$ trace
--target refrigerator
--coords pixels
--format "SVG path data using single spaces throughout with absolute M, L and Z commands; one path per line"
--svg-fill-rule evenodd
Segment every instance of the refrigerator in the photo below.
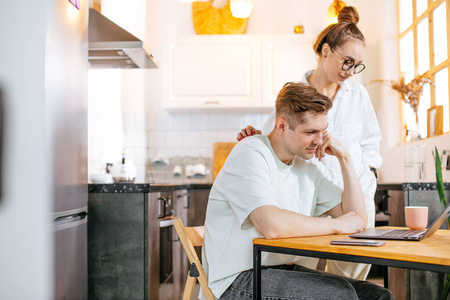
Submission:
M 88 63 L 87 56 L 87 31 L 88 25 L 87 2 L 82 2 L 79 10 L 68 1 L 51 1 L 53 9 L 49 11 L 47 33 L 54 38 L 47 42 L 45 65 L 45 76 L 46 80 L 45 103 L 46 140 L 48 150 L 50 155 L 52 196 L 52 211 L 51 215 L 53 231 L 54 300 L 80 300 L 87 299 L 87 228 L 88 216 L 87 153 L 87 74 Z

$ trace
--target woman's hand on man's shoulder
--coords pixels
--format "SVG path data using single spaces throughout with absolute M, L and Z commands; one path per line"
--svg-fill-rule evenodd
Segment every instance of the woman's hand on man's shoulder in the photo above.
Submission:
M 259 130 L 257 130 L 253 127 L 249 125 L 246 126 L 246 127 L 239 132 L 236 139 L 238 140 L 236 141 L 240 141 L 245 138 L 249 136 L 251 136 L 257 134 L 261 134 L 261 131 Z

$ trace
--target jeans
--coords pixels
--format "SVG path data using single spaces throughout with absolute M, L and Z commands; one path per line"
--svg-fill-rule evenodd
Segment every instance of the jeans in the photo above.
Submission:
M 263 267 L 261 273 L 262 299 L 267 300 L 302 300 L 337 299 L 341 300 L 360 299 L 374 300 L 389 299 L 395 299 L 390 291 L 382 287 L 367 281 L 356 280 L 349 278 L 319 271 L 296 265 L 278 265 L 280 266 Z M 253 270 L 249 270 L 241 273 L 228 288 L 219 299 L 226 300 L 253 299 Z

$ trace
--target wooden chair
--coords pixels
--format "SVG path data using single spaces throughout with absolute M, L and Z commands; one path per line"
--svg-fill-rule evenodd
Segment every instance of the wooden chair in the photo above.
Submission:
M 208 281 L 197 254 L 194 247 L 201 247 L 203 242 L 204 230 L 204 226 L 194 227 L 185 227 L 183 223 L 179 218 L 173 223 L 191 265 L 188 274 L 183 297 L 183 300 L 191 300 L 196 282 L 198 281 L 207 300 L 215 300 L 215 298 L 208 286 Z

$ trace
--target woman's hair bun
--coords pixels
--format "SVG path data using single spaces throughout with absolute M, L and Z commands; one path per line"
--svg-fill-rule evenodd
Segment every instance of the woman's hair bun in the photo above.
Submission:
M 345 6 L 339 13 L 338 18 L 338 22 L 346 22 L 351 23 L 355 25 L 359 22 L 359 14 L 356 8 L 352 6 Z

